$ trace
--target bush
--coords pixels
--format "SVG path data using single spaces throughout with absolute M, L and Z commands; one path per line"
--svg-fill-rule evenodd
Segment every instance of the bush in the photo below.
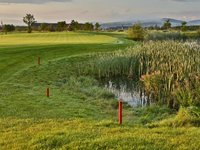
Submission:
M 133 40 L 140 41 L 138 40 L 143 40 L 145 35 L 145 31 L 144 30 L 141 26 L 140 24 L 135 24 L 135 25 L 129 28 L 128 31 L 128 37 Z
M 153 127 L 179 127 L 194 126 L 199 127 L 200 125 L 200 109 L 197 107 L 191 106 L 193 107 L 186 107 L 188 108 L 182 107 L 180 108 L 176 116 L 172 118 L 166 119 L 159 122 L 151 123 L 146 126 Z

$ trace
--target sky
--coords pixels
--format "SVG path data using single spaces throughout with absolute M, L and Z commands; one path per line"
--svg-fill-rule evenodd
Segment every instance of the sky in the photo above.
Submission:
M 183 20 L 193 20 L 200 19 L 200 10 L 199 8 L 200 4 L 200 0 L 0 0 L 0 20 L 7 24 L 10 23 L 20 25 L 24 24 L 23 23 L 22 19 L 25 14 L 29 13 L 33 14 L 38 22 L 51 22 L 64 21 L 69 22 L 73 19 L 82 22 L 101 22 L 99 23 L 108 22 L 128 21 L 137 20 L 148 20 L 162 18 L 173 18 Z

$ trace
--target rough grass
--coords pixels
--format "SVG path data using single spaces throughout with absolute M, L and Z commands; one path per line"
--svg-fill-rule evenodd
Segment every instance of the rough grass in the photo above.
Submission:
M 166 118 L 160 121 L 148 124 L 149 127 L 167 127 L 165 126 L 172 127 L 190 127 L 194 126 L 199 127 L 200 125 L 200 109 L 197 107 L 189 107 L 187 108 L 181 107 L 178 112 L 176 116 L 174 117 Z
M 18 119 L 8 118 L 6 119 L 1 119 L 0 122 L 1 132 L 0 141 L 0 145 L 2 149 L 68 149 L 134 149 L 144 149 L 151 150 L 153 149 L 158 150 L 165 149 L 163 150 L 173 149 L 171 150 L 179 149 L 181 150 L 186 149 L 190 150 L 191 149 L 200 149 L 199 141 L 200 135 L 200 130 L 197 128 L 155 128 L 153 129 L 137 127 L 134 128 L 126 126 L 120 126 L 112 121 L 106 120 L 100 121 L 96 121 L 77 119 L 73 120 L 51 119 L 40 120 L 30 119 Z

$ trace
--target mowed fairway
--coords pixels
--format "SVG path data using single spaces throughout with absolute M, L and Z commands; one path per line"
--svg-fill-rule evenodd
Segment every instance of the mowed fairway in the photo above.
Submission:
M 116 44 L 118 39 L 114 37 L 110 33 L 110 36 L 101 34 L 89 33 L 85 33 L 65 32 L 63 33 L 40 33 L 28 34 L 24 33 L 16 34 L 0 35 L 0 70 L 1 74 L 0 78 L 0 82 L 11 77 L 11 75 L 16 73 L 28 66 L 34 65 L 37 63 L 37 59 L 40 55 L 42 63 L 48 62 L 48 61 L 62 57 L 67 57 L 71 55 L 79 55 L 79 54 L 105 51 L 109 51 L 121 48 L 125 48 L 128 44 Z
M 85 44 L 89 44 L 111 43 L 115 41 L 117 39 L 110 36 L 99 34 L 83 32 L 78 33 L 74 32 L 64 32 L 60 33 L 56 32 L 54 33 L 37 33 L 31 34 L 23 33 L 15 34 L 1 35 L 0 38 L 1 42 L 0 45 L 22 45 L 20 44 L 26 45 L 31 44 L 29 45 L 38 44 L 36 45 L 40 44 L 44 45 L 45 44 L 81 44 L 81 43 Z
M 62 33 L 32 33 L 34 34 L 19 33 L 4 35 L 0 35 L 0 149 L 6 150 L 15 149 L 91 149 L 159 149 L 200 149 L 199 141 L 200 137 L 200 130 L 194 127 L 182 128 L 176 128 L 164 127 L 150 129 L 142 124 L 148 120 L 148 114 L 144 114 L 141 120 L 139 115 L 133 113 L 133 110 L 124 104 L 124 123 L 121 127 L 117 123 L 117 102 L 112 95 L 98 85 L 97 81 L 89 77 L 83 76 L 77 76 L 75 68 L 72 67 L 82 61 L 87 61 L 87 59 L 92 53 L 101 52 L 108 52 L 121 49 L 124 50 L 130 46 L 135 46 L 134 42 L 123 39 L 124 34 L 104 33 L 70 32 L 64 32 Z M 167 115 L 159 111 L 154 113 L 154 118 L 159 117 Z M 45 94 L 47 86 L 50 88 L 50 96 L 48 99 Z M 41 65 L 36 64 L 40 55 L 41 61 Z

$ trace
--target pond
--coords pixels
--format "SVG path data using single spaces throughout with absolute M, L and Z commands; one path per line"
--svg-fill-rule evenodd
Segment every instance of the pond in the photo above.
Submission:
M 107 90 L 115 95 L 116 99 L 120 100 L 120 99 L 125 102 L 129 104 L 130 106 L 135 107 L 143 107 L 147 105 L 147 98 L 144 93 L 142 89 L 140 87 L 138 82 L 131 80 L 133 79 L 121 78 L 115 78 L 113 79 L 107 79 L 101 80 L 101 82 Z

